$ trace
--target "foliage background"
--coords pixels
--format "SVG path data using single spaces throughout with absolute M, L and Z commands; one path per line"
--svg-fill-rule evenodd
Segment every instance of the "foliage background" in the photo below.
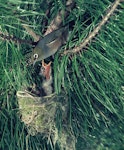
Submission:
M 54 63 L 54 84 L 55 90 L 58 94 L 62 90 L 68 91 L 69 99 L 69 113 L 68 122 L 77 139 L 76 149 L 84 149 L 89 150 L 100 149 L 124 149 L 124 106 L 124 98 L 123 94 L 124 84 L 124 13 L 124 3 L 122 2 L 106 24 L 101 29 L 97 36 L 91 41 L 86 50 L 74 55 L 71 59 L 67 56 L 64 56 L 60 59 L 59 51 L 55 56 Z M 41 135 L 35 136 L 31 136 L 28 134 L 25 126 L 18 117 L 18 106 L 17 99 L 15 95 L 16 91 L 21 88 L 22 83 L 29 84 L 29 82 L 33 82 L 30 75 L 30 71 L 25 64 L 26 59 L 24 57 L 27 52 L 31 50 L 31 46 L 23 44 L 16 44 L 10 41 L 0 40 L 0 138 L 1 136 L 0 145 L 0 149 L 17 150 L 28 149 L 32 150 L 39 149 L 52 149 L 45 139 L 42 139 Z M 29 35 L 22 27 L 20 19 L 22 19 L 38 34 L 42 35 L 42 31 L 45 27 L 43 23 L 45 19 L 49 24 L 56 15 L 60 9 L 65 9 L 65 1 L 59 0 L 58 1 L 54 0 L 48 1 L 51 5 L 44 5 L 47 3 L 43 0 L 27 0 L 29 1 L 0 0 L 0 31 L 13 35 L 19 38 L 33 40 Z M 70 13 L 68 17 L 63 21 L 63 25 L 73 21 L 73 29 L 70 34 L 69 39 L 66 46 L 70 48 L 80 43 L 93 29 L 100 21 L 108 8 L 114 0 L 88 0 L 90 1 L 82 0 L 76 0 L 76 7 Z M 47 9 L 51 10 L 50 17 L 48 18 L 44 15 Z

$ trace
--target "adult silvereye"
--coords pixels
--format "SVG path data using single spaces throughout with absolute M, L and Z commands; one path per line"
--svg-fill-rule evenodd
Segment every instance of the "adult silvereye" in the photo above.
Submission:
M 31 54 L 31 64 L 33 64 L 33 65 L 38 61 L 39 61 L 43 60 L 56 53 L 57 50 L 67 41 L 68 33 L 68 26 L 64 26 L 66 27 L 63 27 L 50 33 L 45 36 L 40 40 L 39 41 L 36 46 L 33 50 Z

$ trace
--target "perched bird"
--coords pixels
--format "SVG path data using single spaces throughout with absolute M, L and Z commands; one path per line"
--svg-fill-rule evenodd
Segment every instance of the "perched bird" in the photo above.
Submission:
M 40 40 L 39 41 L 36 46 L 33 50 L 31 54 L 31 60 L 30 60 L 33 65 L 38 61 L 40 61 L 47 58 L 52 55 L 55 54 L 58 49 L 67 41 L 68 33 L 68 26 L 64 26 L 66 27 L 63 27 L 50 33 L 45 36 Z

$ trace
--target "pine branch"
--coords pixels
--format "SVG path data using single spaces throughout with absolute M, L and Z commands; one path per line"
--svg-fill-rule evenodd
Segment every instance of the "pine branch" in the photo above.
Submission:
M 16 43 L 23 44 L 27 44 L 32 46 L 33 44 L 34 46 L 34 42 L 33 42 L 29 40 L 25 40 L 15 37 L 11 35 L 7 35 L 3 33 L 0 31 L 0 38 L 2 38 L 4 40 L 12 41 Z
M 115 1 L 112 5 L 110 10 L 106 12 L 109 12 L 104 16 L 102 20 L 94 30 L 89 34 L 87 38 L 83 39 L 85 40 L 81 42 L 79 46 L 77 46 L 72 49 L 67 50 L 63 53 L 66 55 L 70 53 L 71 54 L 77 53 L 83 50 L 85 49 L 83 48 L 87 48 L 86 47 L 91 41 L 98 33 L 101 29 L 104 24 L 108 21 L 110 17 L 116 9 L 120 3 L 122 1 L 120 0 L 115 0 Z

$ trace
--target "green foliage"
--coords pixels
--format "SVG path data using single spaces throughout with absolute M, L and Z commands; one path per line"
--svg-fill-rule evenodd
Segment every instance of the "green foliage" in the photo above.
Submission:
M 54 71 L 54 88 L 57 94 L 64 90 L 69 95 L 69 104 L 68 123 L 72 131 L 77 138 L 77 149 L 92 149 L 90 150 L 99 149 L 112 149 L 118 150 L 124 148 L 123 125 L 124 127 L 124 88 L 124 31 L 124 3 L 122 2 L 106 24 L 101 29 L 97 35 L 89 44 L 86 48 L 79 53 L 76 53 L 72 55 L 61 55 L 64 50 L 64 46 L 55 56 L 53 65 Z M 16 92 L 21 88 L 22 84 L 27 85 L 33 82 L 30 69 L 26 67 L 26 63 L 25 54 L 29 51 L 31 51 L 31 47 L 27 45 L 17 45 L 10 41 L 1 40 L 0 43 L 0 116 L 0 149 L 3 150 L 16 150 L 28 149 L 32 150 L 39 149 L 53 149 L 41 135 L 34 136 L 30 136 L 27 132 L 25 125 L 20 120 L 18 116 L 19 110 L 16 96 Z M 8 1 L 0 1 L 0 32 L 6 33 L 22 39 L 34 40 L 29 35 L 22 27 L 22 23 L 29 25 L 29 27 L 33 28 L 36 33 L 42 36 L 45 29 L 47 28 L 45 22 L 49 25 L 53 18 L 54 18 L 60 9 L 65 10 L 65 3 L 61 0 L 53 0 L 49 1 L 50 5 L 46 5 L 46 1 L 42 0 L 20 0 L 16 1 L 10 0 Z M 69 35 L 69 39 L 65 47 L 72 48 L 80 43 L 94 28 L 101 20 L 106 13 L 107 9 L 113 1 L 111 0 L 102 0 L 104 1 L 96 0 L 78 0 L 76 2 L 76 6 L 66 19 L 63 19 L 63 25 L 67 24 L 72 21 L 74 23 L 72 27 L 73 29 Z M 49 18 L 45 15 L 47 9 L 51 9 Z M 57 119 L 61 127 L 61 114 Z

